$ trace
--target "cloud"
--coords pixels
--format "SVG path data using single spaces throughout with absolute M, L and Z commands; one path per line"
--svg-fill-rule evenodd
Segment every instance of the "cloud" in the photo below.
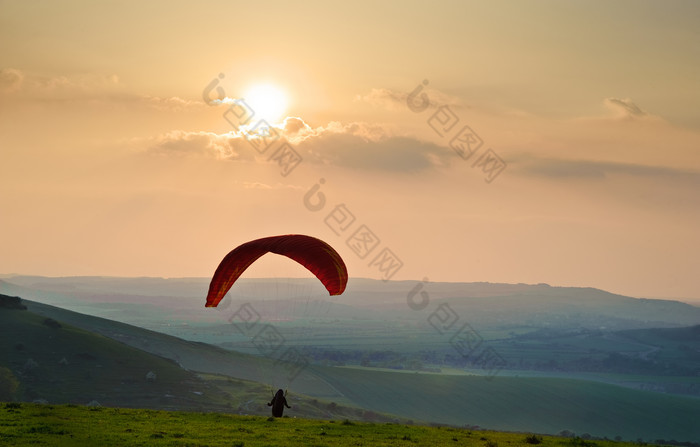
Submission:
M 271 152 L 284 143 L 289 143 L 305 162 L 338 166 L 355 169 L 371 169 L 401 172 L 415 172 L 442 166 L 447 166 L 454 157 L 454 153 L 446 148 L 410 137 L 394 135 L 382 126 L 363 123 L 347 123 L 331 122 L 326 125 L 313 128 L 298 117 L 289 117 L 273 128 L 279 135 L 278 140 L 267 140 L 269 147 L 262 155 L 258 152 L 260 140 L 253 137 L 248 139 L 245 134 L 255 125 L 241 126 L 240 130 L 227 133 L 173 131 L 149 141 L 148 151 L 162 155 L 181 156 L 185 155 L 214 157 L 218 159 L 238 161 L 245 160 L 267 160 L 267 151 Z M 254 147 L 253 143 L 258 143 L 258 147 Z
M 700 172 L 661 166 L 653 166 L 638 164 L 588 160 L 569 160 L 546 158 L 527 155 L 512 157 L 508 160 L 511 171 L 519 172 L 528 176 L 555 179 L 604 179 L 614 176 L 627 176 L 651 178 L 665 178 L 684 179 L 700 183 Z
M 231 98 L 227 97 L 222 98 L 224 99 L 213 99 L 208 102 L 207 105 L 214 106 L 226 105 L 228 106 L 233 105 L 240 101 L 240 99 Z
M 239 182 L 234 182 L 241 185 L 245 189 L 275 190 L 285 189 L 288 190 L 304 190 L 305 187 L 295 185 L 287 184 L 277 183 L 273 185 L 268 184 L 259 182 L 252 182 L 243 181 Z
M 12 92 L 21 93 L 22 97 L 37 98 L 41 99 L 64 98 L 93 96 L 98 93 L 104 94 L 117 92 L 123 87 L 120 83 L 119 77 L 113 73 L 108 75 L 91 73 L 76 74 L 69 76 L 50 76 L 33 73 L 28 73 L 15 69 L 5 69 L 0 72 L 0 84 L 11 82 L 13 87 Z
M 651 115 L 642 109 L 629 98 L 623 99 L 611 97 L 604 100 L 604 104 L 612 111 L 614 112 L 617 118 L 638 119 L 651 117 Z
M 220 135 L 212 132 L 191 132 L 176 130 L 152 139 L 148 143 L 148 152 L 159 155 L 174 156 L 199 156 L 212 157 L 224 160 L 232 160 L 253 159 L 253 156 L 247 156 L 247 148 L 243 146 L 241 139 L 235 133 L 223 134 Z
M 296 130 L 293 134 L 285 133 L 284 137 L 301 154 L 304 159 L 316 164 L 327 164 L 356 169 L 371 169 L 401 172 L 414 172 L 447 165 L 454 154 L 446 148 L 408 136 L 395 135 L 385 126 L 360 122 L 347 123 L 331 122 L 324 126 L 312 128 L 298 118 L 287 118 L 284 123 L 284 129 Z
M 180 111 L 188 108 L 202 106 L 205 104 L 201 101 L 193 101 L 174 96 L 166 98 L 151 96 L 145 95 L 147 96 L 138 96 L 134 97 L 135 100 L 155 109 L 166 111 Z
M 397 92 L 384 88 L 373 88 L 370 92 L 364 95 L 356 95 L 353 101 L 360 102 L 365 102 L 376 107 L 381 107 L 390 110 L 406 109 L 406 100 L 409 93 Z
M 24 74 L 20 70 L 9 68 L 0 70 L 0 91 L 5 92 L 11 92 L 19 90 L 23 82 L 24 78 Z
M 407 99 L 411 91 L 401 92 L 385 88 L 372 88 L 369 93 L 363 95 L 359 94 L 354 97 L 354 102 L 364 102 L 376 107 L 381 107 L 391 111 L 395 111 L 408 110 Z M 459 98 L 445 94 L 437 90 L 430 88 L 426 88 L 421 91 L 428 96 L 429 107 L 438 107 L 443 105 L 447 105 L 453 107 L 463 107 L 464 103 Z
M 102 74 L 86 73 L 67 76 L 49 76 L 33 73 L 26 73 L 20 70 L 9 68 L 0 70 L 0 93 L 9 98 L 42 102 L 73 102 L 78 101 L 87 102 L 120 103 L 130 105 L 143 106 L 163 111 L 179 111 L 189 108 L 205 106 L 204 102 L 188 100 L 175 96 L 165 98 L 147 95 L 141 95 L 128 92 L 116 74 Z
M 424 142 L 408 137 L 393 136 L 371 140 L 362 134 L 365 129 L 358 129 L 356 134 L 351 131 L 345 133 L 335 132 L 324 132 L 313 138 L 306 139 L 298 145 L 298 149 L 315 163 L 328 164 L 350 168 L 410 172 L 420 171 L 439 166 L 448 164 L 448 157 L 454 155 L 443 148 L 428 142 Z
M 283 123 L 283 129 L 287 136 L 292 136 L 302 134 L 310 133 L 314 130 L 300 118 L 296 117 L 286 117 Z
M 270 190 L 274 188 L 270 185 L 264 183 L 258 182 L 240 182 L 244 189 L 257 189 Z

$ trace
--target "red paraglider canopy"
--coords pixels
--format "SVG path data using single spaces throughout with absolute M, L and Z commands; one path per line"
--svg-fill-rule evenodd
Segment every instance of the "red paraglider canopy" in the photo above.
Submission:
M 316 238 L 304 235 L 282 235 L 263 238 L 244 243 L 227 254 L 221 262 L 213 275 L 207 296 L 206 307 L 216 307 L 234 283 L 249 266 L 263 255 L 269 252 L 289 257 L 304 266 L 316 276 L 323 284 L 331 295 L 340 295 L 345 290 L 348 278 L 347 269 L 340 255 L 328 244 Z

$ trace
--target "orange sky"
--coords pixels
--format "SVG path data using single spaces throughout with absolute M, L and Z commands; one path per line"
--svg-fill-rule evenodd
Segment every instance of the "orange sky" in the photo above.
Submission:
M 1 1 L 0 16 L 0 273 L 50 275 L 209 276 L 227 250 L 251 238 L 299 232 L 320 237 L 339 249 L 353 277 L 537 283 L 594 287 L 638 297 L 700 298 L 700 192 L 700 37 L 696 25 L 700 4 L 686 1 L 550 2 L 362 2 L 337 6 L 322 2 L 199 2 L 43 2 Z M 286 94 L 287 109 L 274 124 L 277 140 L 255 146 L 230 124 L 252 86 L 271 84 Z M 257 275 L 305 275 L 296 266 L 270 258 L 251 272 Z M 449 145 L 465 125 L 475 133 L 473 155 L 460 154 Z M 303 200 L 315 184 L 326 202 Z M 410 110 L 406 96 L 428 79 Z M 205 87 L 218 78 L 216 87 L 205 95 Z M 426 108 L 420 109 L 421 93 L 429 100 Z

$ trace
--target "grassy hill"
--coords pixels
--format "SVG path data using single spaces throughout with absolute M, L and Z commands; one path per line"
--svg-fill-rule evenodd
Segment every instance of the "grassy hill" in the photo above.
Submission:
M 479 376 L 398 372 L 379 371 L 375 368 L 346 368 L 311 365 L 291 383 L 278 385 L 284 388 L 289 386 L 295 408 L 291 415 L 310 417 L 358 419 L 383 414 L 394 414 L 402 418 L 446 424 L 478 426 L 496 429 L 552 433 L 567 430 L 612 438 L 619 435 L 626 439 L 652 440 L 661 438 L 683 440 L 700 439 L 700 399 L 685 398 L 635 390 L 580 380 L 499 376 L 490 381 Z M 240 411 L 255 414 L 265 414 L 267 410 L 262 403 L 269 395 L 269 385 L 277 383 L 274 360 L 226 351 L 220 348 L 182 340 L 164 334 L 31 302 L 25 302 L 29 310 L 8 312 L 35 312 L 32 323 L 43 338 L 54 334 L 43 322 L 47 317 L 108 336 L 125 343 L 175 360 L 186 369 L 199 371 L 197 375 L 233 406 L 226 411 Z M 52 354 L 50 363 L 57 369 L 62 357 Z M 21 367 L 26 357 L 15 361 L 14 368 Z M 194 399 L 210 397 L 205 389 L 204 396 L 192 395 Z M 255 380 L 266 385 L 253 384 L 240 379 Z M 152 400 L 153 407 L 157 408 L 161 402 Z M 80 347 L 76 352 L 92 352 Z M 215 401 L 209 409 L 218 408 Z M 83 397 L 77 403 L 87 403 Z M 190 390 L 202 391 L 201 387 Z
M 126 324 L 75 312 L 44 304 L 23 300 L 29 311 L 42 316 L 55 319 L 94 333 L 100 334 L 137 349 L 172 360 L 178 365 L 187 370 L 228 376 L 251 381 L 264 382 L 266 386 L 287 387 L 289 382 L 284 371 L 274 365 L 274 360 L 227 350 L 214 346 L 180 339 L 172 336 Z M 337 395 L 329 385 L 305 369 L 294 381 L 295 392 L 301 394 L 307 394 L 318 397 L 327 397 L 331 399 Z M 265 395 L 269 394 L 266 388 Z
M 131 347 L 108 338 L 26 310 L 0 308 L 0 365 L 9 368 L 20 382 L 19 397 L 24 400 L 44 400 L 50 402 L 86 404 L 93 401 L 106 405 L 136 407 L 153 407 L 181 409 L 227 408 L 227 402 L 221 398 L 221 393 L 210 393 L 210 386 L 194 373 L 180 368 L 175 362 Z
M 545 447 L 628 447 L 636 444 L 603 440 L 585 440 L 577 437 L 570 438 L 439 427 L 413 426 L 394 424 L 357 423 L 344 420 L 315 420 L 284 418 L 278 419 L 261 417 L 112 408 L 21 404 L 0 404 L 0 443 L 6 442 L 16 446 L 47 444 L 58 446 L 89 445 L 111 446 L 134 445 L 158 446 L 163 445 L 248 447 L 278 445 L 293 446 L 430 446 L 455 446 L 496 447 L 538 445 Z
M 95 404 L 124 407 L 228 412 L 268 416 L 271 410 L 265 405 L 270 397 L 270 381 L 263 371 L 272 369 L 272 361 L 183 340 L 124 324 L 33 303 L 0 295 L 0 368 L 8 368 L 21 384 L 14 398 L 24 401 L 43 401 L 54 403 Z M 391 421 L 397 417 L 302 395 L 302 389 L 323 390 L 329 386 L 306 374 L 288 397 L 296 415 L 303 417 L 338 417 L 360 420 Z M 116 340 L 124 340 L 180 359 L 190 366 L 196 365 L 199 371 L 211 371 L 208 375 L 184 368 L 175 361 Z M 99 330 L 115 338 L 111 339 L 91 330 Z M 81 324 L 84 329 L 68 324 L 66 320 Z M 262 380 L 265 384 L 249 380 L 244 377 Z M 150 371 L 156 375 L 149 380 Z M 2 306 L 6 300 L 11 306 Z M 214 374 L 223 371 L 228 374 Z

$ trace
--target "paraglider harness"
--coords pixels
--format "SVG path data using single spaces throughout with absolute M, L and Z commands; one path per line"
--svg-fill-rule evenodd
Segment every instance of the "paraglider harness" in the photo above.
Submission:
M 285 406 L 290 409 L 292 408 L 288 405 L 286 398 L 287 392 L 280 389 L 274 394 L 271 401 L 266 405 L 272 407 L 272 415 L 275 417 L 282 417 Z M 270 388 L 270 392 L 272 393 L 272 388 Z

